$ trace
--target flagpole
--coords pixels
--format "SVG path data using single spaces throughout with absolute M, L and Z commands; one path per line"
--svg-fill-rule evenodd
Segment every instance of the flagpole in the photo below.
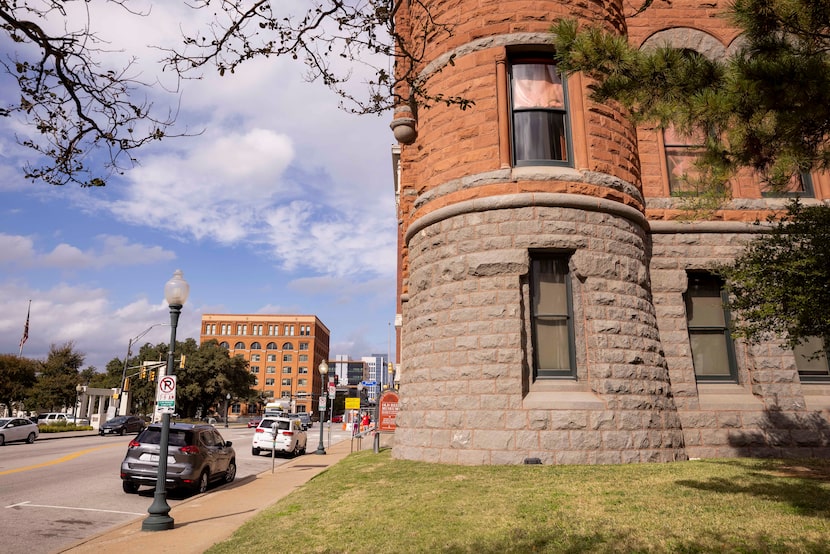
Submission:
M 23 347 L 26 341 L 28 340 L 29 322 L 31 306 L 31 300 L 30 298 L 27 312 L 27 316 L 22 337 L 20 341 L 19 348 L 19 357 L 23 356 L 22 355 Z

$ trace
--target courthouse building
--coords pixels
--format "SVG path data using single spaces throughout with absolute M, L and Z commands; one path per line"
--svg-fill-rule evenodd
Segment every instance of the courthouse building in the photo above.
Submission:
M 466 111 L 439 102 L 427 107 L 398 106 L 391 127 L 400 144 L 393 149 L 399 230 L 399 377 L 401 398 L 393 457 L 459 464 L 517 464 L 536 459 L 546 464 L 672 461 L 697 457 L 830 455 L 830 383 L 826 356 L 814 360 L 770 342 L 752 346 L 730 335 L 730 314 L 722 301 L 724 285 L 712 269 L 733 259 L 764 227 L 752 223 L 785 206 L 788 199 L 769 195 L 756 177 L 744 176 L 733 181 L 732 199 L 705 219 L 689 220 L 680 203 L 681 176 L 696 154 L 696 142 L 655 127 L 636 127 L 620 107 L 592 102 L 587 78 L 577 73 L 564 79 L 553 64 L 551 26 L 563 17 L 625 33 L 638 49 L 667 44 L 720 58 L 739 45 L 740 34 L 722 14 L 726 0 L 656 2 L 638 17 L 628 17 L 638 4 L 620 1 L 424 1 L 434 19 L 454 26 L 452 34 L 430 32 L 426 45 L 417 42 L 426 17 L 420 3 L 396 3 L 396 29 L 425 49 L 414 69 L 433 93 L 474 101 Z M 794 181 L 791 192 L 810 205 L 830 200 L 829 176 L 815 173 Z

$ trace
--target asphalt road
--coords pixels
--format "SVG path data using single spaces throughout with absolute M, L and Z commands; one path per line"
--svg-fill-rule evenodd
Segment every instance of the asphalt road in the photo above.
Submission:
M 48 554 L 114 526 L 147 516 L 147 511 L 153 499 L 153 489 L 143 487 L 136 496 L 122 492 L 119 470 L 127 445 L 134 435 L 123 436 L 91 436 L 37 441 L 33 444 L 13 443 L 0 448 L 0 538 L 0 551 L 9 554 Z M 219 425 L 218 429 L 225 439 L 232 441 L 237 455 L 238 469 L 237 480 L 260 473 L 285 462 L 287 458 L 250 455 L 252 428 L 224 428 Z M 308 431 L 308 450 L 313 453 L 319 440 L 319 429 L 316 425 Z M 168 493 L 167 500 L 171 507 L 189 496 L 174 491 Z M 212 485 L 212 491 L 222 485 Z

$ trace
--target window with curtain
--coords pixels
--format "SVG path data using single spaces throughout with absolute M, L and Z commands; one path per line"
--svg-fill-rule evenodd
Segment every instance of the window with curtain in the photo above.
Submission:
M 560 255 L 545 255 L 532 258 L 531 273 L 532 337 L 534 352 L 535 378 L 556 377 L 576 378 L 576 372 L 572 297 L 570 275 L 568 267 L 568 256 Z
M 510 87 L 513 158 L 515 165 L 570 165 L 571 161 L 569 143 L 565 87 L 559 72 L 548 54 L 518 58 L 511 61 L 510 70 Z
M 688 277 L 688 287 L 685 296 L 686 313 L 689 337 L 696 378 L 700 381 L 737 381 L 737 366 L 734 347 L 729 328 L 730 317 L 727 305 L 727 298 L 721 278 L 707 273 L 691 273 Z

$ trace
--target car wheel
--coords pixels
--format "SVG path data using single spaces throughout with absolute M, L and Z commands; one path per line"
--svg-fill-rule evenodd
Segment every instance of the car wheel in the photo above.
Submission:
M 34 432 L 31 432 L 28 436 L 26 442 L 30 444 L 34 443 L 36 436 Z
M 225 479 L 224 479 L 226 483 L 231 483 L 235 478 L 237 469 L 235 459 L 231 459 L 225 474 Z
M 119 435 L 122 436 L 124 436 L 126 432 L 125 428 L 121 428 L 120 432 L 119 430 Z
M 122 488 L 125 493 L 130 494 L 137 494 L 139 487 L 134 482 L 124 480 L 122 483 Z
M 4 446 L 5 444 L 5 440 L 4 435 L 0 435 L 0 446 Z
M 206 492 L 208 488 L 209 482 L 209 475 L 207 470 L 204 470 L 201 474 L 198 481 L 196 491 L 201 494 Z
M 253 456 L 259 456 L 260 452 L 260 449 L 258 448 L 252 448 L 252 452 L 251 450 Z
M 291 453 L 292 457 L 296 457 L 300 455 L 300 446 L 299 441 L 297 441 L 293 450 Z

